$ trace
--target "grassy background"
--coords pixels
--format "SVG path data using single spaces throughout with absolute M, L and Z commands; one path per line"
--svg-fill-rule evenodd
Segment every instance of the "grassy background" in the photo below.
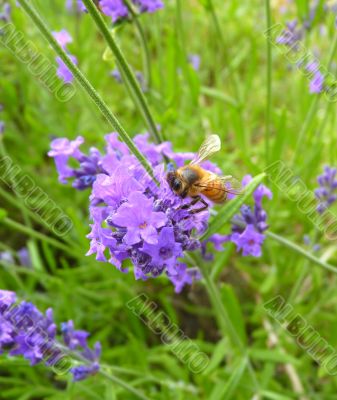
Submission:
M 241 257 L 230 244 L 208 266 L 222 295 L 222 300 L 238 330 L 243 332 L 245 351 L 249 354 L 256 381 L 244 366 L 245 358 L 234 352 L 227 336 L 222 335 L 215 318 L 217 311 L 211 306 L 203 281 L 174 295 L 173 287 L 164 277 L 144 282 L 135 282 L 132 274 L 122 274 L 112 266 L 84 256 L 88 248 L 88 192 L 75 192 L 71 187 L 58 184 L 53 161 L 46 156 L 51 138 L 55 136 L 73 138 L 79 134 L 85 137 L 87 145 L 103 148 L 103 136 L 111 130 L 79 86 L 72 100 L 61 104 L 5 47 L 0 46 L 1 63 L 0 96 L 6 128 L 3 140 L 7 153 L 72 219 L 74 227 L 65 242 L 71 246 L 74 242 L 83 250 L 75 258 L 32 236 L 0 224 L 1 248 L 15 250 L 28 246 L 33 262 L 32 269 L 0 262 L 0 287 L 15 291 L 24 298 L 35 303 L 43 310 L 53 306 L 57 323 L 72 318 L 77 327 L 92 332 L 91 341 L 101 340 L 103 348 L 102 362 L 113 367 L 111 371 L 142 391 L 149 399 L 250 399 L 258 395 L 263 399 L 336 399 L 337 379 L 327 374 L 263 309 L 262 304 L 280 293 L 333 347 L 337 346 L 336 277 L 302 255 L 267 238 L 261 258 Z M 166 1 L 165 9 L 153 15 L 143 15 L 141 19 L 151 53 L 152 88 L 146 95 L 156 122 L 177 151 L 196 151 L 207 132 L 217 132 L 222 139 L 223 149 L 214 159 L 225 173 L 240 178 L 246 174 L 256 175 L 273 162 L 282 160 L 312 189 L 324 163 L 336 165 L 336 104 L 320 98 L 309 121 L 308 114 L 315 95 L 309 94 L 309 80 L 287 60 L 277 48 L 273 48 L 270 130 L 266 129 L 267 87 L 267 58 L 265 5 L 259 1 L 184 0 Z M 78 59 L 81 68 L 115 113 L 131 136 L 144 131 L 144 125 L 124 86 L 116 83 L 109 75 L 114 63 L 102 61 L 106 46 L 89 15 L 75 16 L 66 13 L 63 0 L 51 1 L 31 1 L 40 11 L 51 30 L 67 29 L 75 40 L 68 48 Z M 30 368 L 24 360 L 0 356 L 0 399 L 134 399 L 133 395 L 99 375 L 74 385 L 69 377 L 56 377 L 42 365 Z M 202 374 L 194 374 L 125 306 L 128 301 L 143 291 L 210 357 L 211 363 Z M 273 200 L 265 204 L 271 229 L 311 253 L 311 248 L 304 244 L 303 237 L 307 233 L 322 247 L 314 256 L 336 265 L 336 243 L 326 241 L 306 217 L 284 193 L 270 183 L 274 194 Z M 304 40 L 305 46 L 326 65 L 336 32 L 333 13 L 318 16 Z M 142 70 L 141 48 L 133 26 L 129 25 L 118 31 L 117 38 L 130 64 L 137 70 Z M 13 23 L 53 63 L 54 54 L 26 15 L 14 6 Z M 280 13 L 278 5 L 272 7 L 272 23 L 283 23 L 295 17 L 302 19 L 308 14 L 307 1 L 295 1 L 287 14 Z M 1 197 L 1 207 L 6 209 L 10 218 L 47 235 L 51 233 L 41 224 L 25 219 L 25 214 Z M 194 71 L 186 60 L 187 54 L 201 55 L 200 71 Z M 300 152 L 294 156 L 302 125 L 306 123 Z M 296 393 L 295 379 L 299 381 L 304 393 Z M 269 135 L 269 147 L 266 152 L 266 135 Z M 274 334 L 277 343 L 270 341 Z

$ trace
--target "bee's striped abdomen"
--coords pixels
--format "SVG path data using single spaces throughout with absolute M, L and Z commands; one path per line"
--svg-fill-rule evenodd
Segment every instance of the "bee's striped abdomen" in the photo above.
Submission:
M 207 188 L 203 189 L 201 193 L 215 203 L 222 203 L 227 199 L 227 195 L 226 188 L 223 183 L 220 179 L 215 179 L 207 184 Z

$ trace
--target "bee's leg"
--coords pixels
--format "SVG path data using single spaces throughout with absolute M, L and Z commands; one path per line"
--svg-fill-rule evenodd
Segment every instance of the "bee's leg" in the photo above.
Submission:
M 190 212 L 191 214 L 195 214 L 201 212 L 205 210 L 209 207 L 208 203 L 200 196 L 196 196 L 195 198 L 194 196 L 192 203 L 191 201 L 191 205 L 194 205 L 200 202 L 204 205 L 203 206 L 199 208 L 191 210 Z
M 193 200 L 188 204 L 183 205 L 178 208 L 180 209 L 185 209 L 185 210 L 190 208 L 190 207 L 195 205 L 201 198 L 200 196 L 196 196 L 192 198 Z

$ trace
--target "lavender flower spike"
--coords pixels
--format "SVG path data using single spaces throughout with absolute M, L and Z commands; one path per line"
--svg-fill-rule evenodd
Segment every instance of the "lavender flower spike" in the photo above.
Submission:
M 324 171 L 322 175 L 318 176 L 317 181 L 320 187 L 315 190 L 315 195 L 319 202 L 317 208 L 317 212 L 321 214 L 330 206 L 337 200 L 337 169 L 329 166 L 325 166 Z
M 70 368 L 74 381 L 82 380 L 99 371 L 99 360 L 101 352 L 100 344 L 97 342 L 92 351 L 88 346 L 87 341 L 88 333 L 84 331 L 78 331 L 74 330 L 72 321 L 62 324 L 62 334 L 57 338 L 57 327 L 54 322 L 52 309 L 48 309 L 44 315 L 31 303 L 23 301 L 17 302 L 16 293 L 4 290 L 0 290 L 0 354 L 6 352 L 11 356 L 22 356 L 29 361 L 32 366 L 40 363 L 57 368 L 66 355 L 71 354 L 77 355 L 80 364 Z
M 194 214 L 180 206 L 191 203 L 189 198 L 183 199 L 173 193 L 167 182 L 164 157 L 170 158 L 178 167 L 194 157 L 194 153 L 173 153 L 170 142 L 165 142 L 159 145 L 149 143 L 147 134 L 134 136 L 134 142 L 151 164 L 160 186 L 156 186 L 125 144 L 119 141 L 116 132 L 106 136 L 106 149 L 102 153 L 92 147 L 89 156 L 84 155 L 79 148 L 83 138 L 78 138 L 73 141 L 65 139 L 57 139 L 53 141 L 49 155 L 55 159 L 61 182 L 65 183 L 69 180 L 73 180 L 73 185 L 79 189 L 86 187 L 91 189 L 89 210 L 91 219 L 90 246 L 88 255 L 95 254 L 97 260 L 110 263 L 123 272 L 129 272 L 123 264 L 126 260 L 132 261 L 135 278 L 143 280 L 165 274 L 175 286 L 175 291 L 180 292 L 186 284 L 191 284 L 193 280 L 200 279 L 198 271 L 187 267 L 180 259 L 184 257 L 184 252 L 201 250 L 205 254 L 205 244 L 198 239 L 207 228 L 209 216 L 209 210 Z M 223 239 L 216 237 L 211 240 L 217 249 L 221 251 Z M 71 157 L 77 160 L 80 165 L 79 169 L 70 168 L 68 162 Z M 209 170 L 219 172 L 215 165 L 208 161 L 203 166 Z M 86 180 L 84 185 L 83 180 L 84 176 Z
M 262 246 L 265 237 L 263 233 L 268 227 L 266 222 L 267 218 L 267 214 L 262 207 L 262 199 L 265 197 L 272 199 L 272 192 L 265 186 L 260 184 L 253 194 L 255 204 L 253 209 L 247 205 L 243 205 L 241 208 L 241 214 L 234 216 L 233 220 L 232 233 L 227 236 L 227 241 L 233 242 L 237 247 L 238 251 L 242 250 L 243 256 L 251 255 L 255 257 L 260 257 L 262 253 Z M 244 177 L 242 183 L 244 187 L 252 179 L 250 175 Z

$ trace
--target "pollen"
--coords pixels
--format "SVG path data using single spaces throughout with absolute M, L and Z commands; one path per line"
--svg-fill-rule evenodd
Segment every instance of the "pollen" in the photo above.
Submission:
M 147 227 L 147 223 L 145 221 L 144 223 L 139 225 L 140 230 L 141 229 L 145 229 Z

